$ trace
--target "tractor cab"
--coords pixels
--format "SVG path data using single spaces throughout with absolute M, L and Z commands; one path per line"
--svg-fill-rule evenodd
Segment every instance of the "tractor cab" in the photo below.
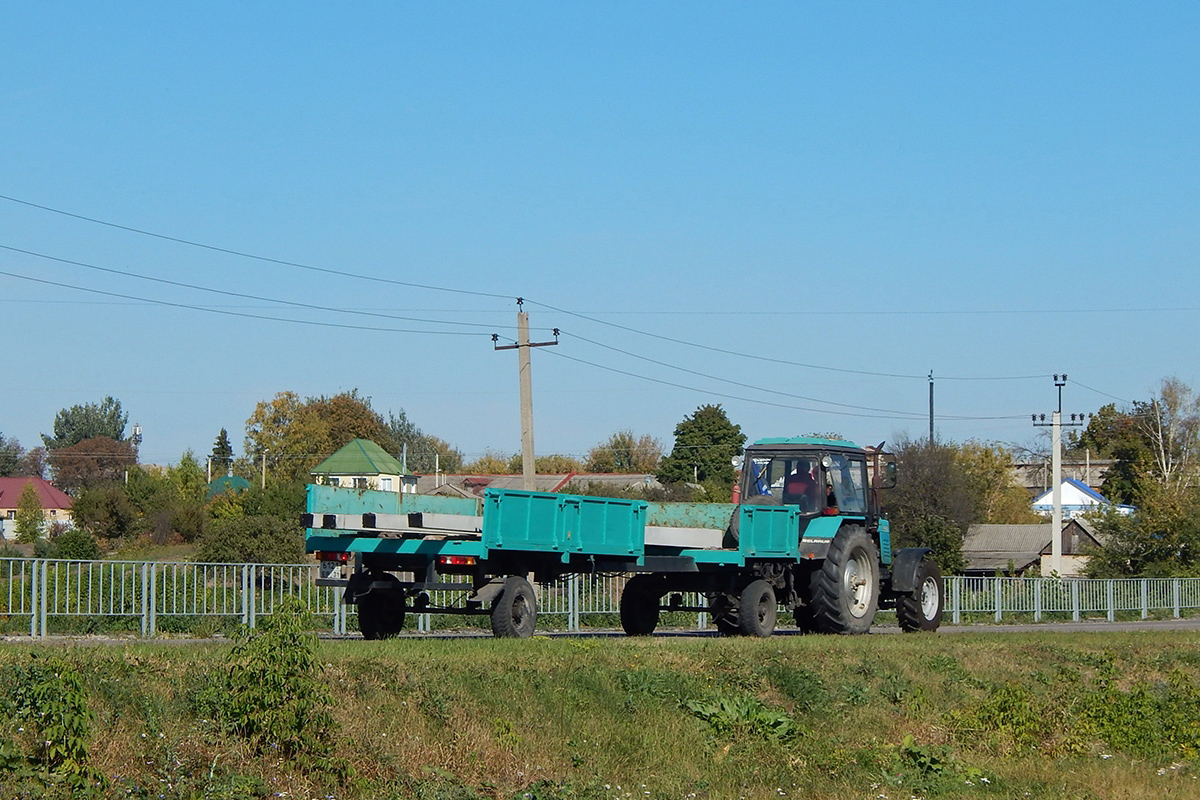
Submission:
M 877 448 L 861 448 L 849 441 L 804 437 L 759 440 L 747 447 L 742 464 L 740 500 L 743 504 L 796 506 L 804 516 L 846 516 L 872 518 L 878 515 L 878 503 L 873 490 L 895 485 L 895 458 Z

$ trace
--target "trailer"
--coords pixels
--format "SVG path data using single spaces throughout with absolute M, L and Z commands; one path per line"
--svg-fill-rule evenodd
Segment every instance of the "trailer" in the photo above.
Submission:
M 629 574 L 619 604 L 621 625 L 628 635 L 650 635 L 664 610 L 708 612 L 723 635 L 770 636 L 782 608 L 803 632 L 859 634 L 869 631 L 878 608 L 893 608 L 904 631 L 936 631 L 942 617 L 943 581 L 928 548 L 892 549 L 889 522 L 879 514 L 878 490 L 895 484 L 895 459 L 880 448 L 861 448 L 849 441 L 795 437 L 758 440 L 744 451 L 737 503 L 672 503 L 531 491 L 488 489 L 481 500 L 309 485 L 305 515 L 306 549 L 332 570 L 319 583 L 343 588 L 345 602 L 357 605 L 360 629 L 367 640 L 399 634 L 408 613 L 438 613 L 489 616 L 494 636 L 525 638 L 536 631 L 537 599 L 532 583 L 552 584 L 574 574 Z M 465 590 L 466 601 L 450 608 L 432 604 L 431 591 Z M 684 595 L 704 598 L 701 605 L 684 605 Z

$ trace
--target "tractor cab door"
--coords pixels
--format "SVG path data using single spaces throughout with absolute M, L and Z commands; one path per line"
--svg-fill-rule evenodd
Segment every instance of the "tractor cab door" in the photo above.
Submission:
M 854 516 L 867 516 L 868 512 L 867 488 L 868 488 L 866 459 L 844 453 L 835 452 L 824 455 L 821 460 L 825 480 L 824 491 L 826 498 L 826 513 Z

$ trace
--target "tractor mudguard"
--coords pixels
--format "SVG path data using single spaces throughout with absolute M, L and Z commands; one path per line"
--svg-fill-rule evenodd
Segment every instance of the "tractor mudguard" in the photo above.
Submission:
M 919 565 L 926 556 L 932 552 L 930 548 L 906 548 L 896 551 L 891 569 L 891 590 L 898 594 L 913 592 L 917 587 L 916 575 Z

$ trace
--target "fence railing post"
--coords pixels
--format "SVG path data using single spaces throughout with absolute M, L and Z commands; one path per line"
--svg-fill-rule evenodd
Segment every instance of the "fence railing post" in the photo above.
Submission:
M 1148 579 L 1144 578 L 1141 581 L 1141 617 L 1143 620 L 1148 618 L 1149 614 L 1148 589 Z
M 149 609 L 148 618 L 149 622 L 148 635 L 153 638 L 156 634 L 157 592 L 157 572 L 156 565 L 150 563 L 149 568 Z
M 45 638 L 48 633 L 48 615 L 47 610 L 48 606 L 49 582 L 47 578 L 48 568 L 48 562 L 44 559 L 41 563 L 41 585 L 42 589 L 40 597 L 40 637 Z M 55 590 L 57 592 L 57 580 Z
M 1177 578 L 1172 580 L 1173 598 L 1173 609 L 1175 618 L 1181 618 L 1181 584 L 1180 579 Z
M 1072 620 L 1076 622 L 1080 621 L 1081 617 L 1080 602 L 1080 584 L 1078 580 L 1073 580 L 1070 585 L 1071 589 L 1072 615 Z
M 953 624 L 961 624 L 961 602 L 962 576 L 953 576 L 951 580 L 952 582 L 952 620 Z
M 568 624 L 567 628 L 569 632 L 578 632 L 580 628 L 579 615 L 579 602 L 580 582 L 578 573 L 572 573 L 568 579 Z
M 248 575 L 249 565 L 241 565 L 241 589 L 242 625 L 250 626 L 250 616 L 248 603 L 249 595 L 249 579 Z
M 255 564 L 248 567 L 248 582 L 247 587 L 248 601 L 248 627 L 252 630 L 256 628 L 257 616 L 257 591 L 256 593 L 258 567 Z
M 28 570 L 27 574 L 30 588 L 30 603 L 29 607 L 30 617 L 30 637 L 37 637 L 39 628 L 39 616 L 38 611 L 40 604 L 39 570 L 37 561 L 31 561 L 24 565 Z
M 993 578 L 994 594 L 994 621 L 998 623 L 1002 621 L 1002 578 Z
M 1115 582 L 1112 578 L 1107 581 L 1107 617 L 1109 622 L 1115 621 Z
M 1039 577 L 1035 579 L 1034 588 L 1034 622 L 1040 622 L 1042 615 L 1042 591 L 1044 578 Z
M 141 618 L 141 633 L 143 637 L 148 636 L 149 626 L 149 581 L 148 576 L 149 562 L 141 563 L 140 574 Z

